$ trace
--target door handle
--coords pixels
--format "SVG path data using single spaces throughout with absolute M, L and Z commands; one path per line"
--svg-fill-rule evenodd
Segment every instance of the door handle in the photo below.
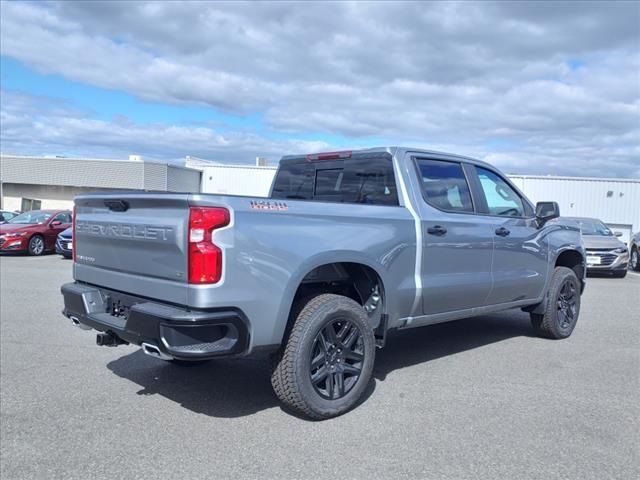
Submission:
M 501 227 L 495 230 L 496 235 L 498 235 L 504 237 L 508 236 L 510 234 L 510 230 L 504 227 Z
M 428 234 L 440 236 L 447 234 L 447 229 L 439 225 L 435 225 L 437 226 L 429 227 L 427 230 Z

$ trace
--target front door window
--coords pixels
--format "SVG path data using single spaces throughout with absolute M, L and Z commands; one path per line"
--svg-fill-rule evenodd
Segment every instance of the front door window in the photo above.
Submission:
M 522 199 L 510 185 L 498 175 L 491 171 L 480 167 L 476 167 L 477 172 L 480 183 L 485 196 L 489 214 L 500 216 L 523 217 L 525 212 Z

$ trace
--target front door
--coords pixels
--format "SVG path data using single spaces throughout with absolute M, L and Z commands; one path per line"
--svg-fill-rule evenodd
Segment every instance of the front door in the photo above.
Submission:
M 539 298 L 543 293 L 548 266 L 548 244 L 537 224 L 532 207 L 507 180 L 493 170 L 477 166 L 473 169 L 480 194 L 480 207 L 491 222 L 494 238 L 494 252 L 492 266 L 493 287 L 487 301 L 487 305 L 492 305 Z
M 70 227 L 72 223 L 71 213 L 67 212 L 58 213 L 54 218 L 50 219 L 48 226 L 49 228 L 45 232 L 45 245 L 46 249 L 51 249 L 55 248 L 55 245 L 58 234 Z M 55 222 L 60 222 L 60 224 L 53 225 Z
M 493 249 L 493 232 L 490 219 L 476 214 L 469 187 L 462 164 L 458 162 L 416 157 L 415 162 L 418 169 L 423 199 L 419 199 L 423 243 L 422 256 L 422 294 L 424 315 L 452 312 L 482 306 L 491 290 L 491 268 Z

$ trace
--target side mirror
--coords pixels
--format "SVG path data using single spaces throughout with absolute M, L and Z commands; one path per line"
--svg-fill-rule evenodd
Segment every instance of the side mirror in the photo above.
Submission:
M 55 220 L 51 222 L 49 226 L 51 227 L 49 228 L 54 228 L 59 226 L 62 225 L 62 222 L 57 220 Z
M 622 237 L 623 235 L 623 233 L 619 231 L 615 231 L 617 232 L 614 232 L 615 237 Z
M 538 202 L 536 205 L 535 213 L 540 227 L 550 220 L 556 218 L 560 217 L 560 210 L 557 202 Z

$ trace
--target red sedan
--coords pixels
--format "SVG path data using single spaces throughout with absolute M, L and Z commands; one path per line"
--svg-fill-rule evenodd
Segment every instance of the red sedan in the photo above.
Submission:
M 40 255 L 47 251 L 54 250 L 58 234 L 72 225 L 72 212 L 67 210 L 33 210 L 16 216 L 0 226 L 0 252 L 27 252 L 31 255 Z

